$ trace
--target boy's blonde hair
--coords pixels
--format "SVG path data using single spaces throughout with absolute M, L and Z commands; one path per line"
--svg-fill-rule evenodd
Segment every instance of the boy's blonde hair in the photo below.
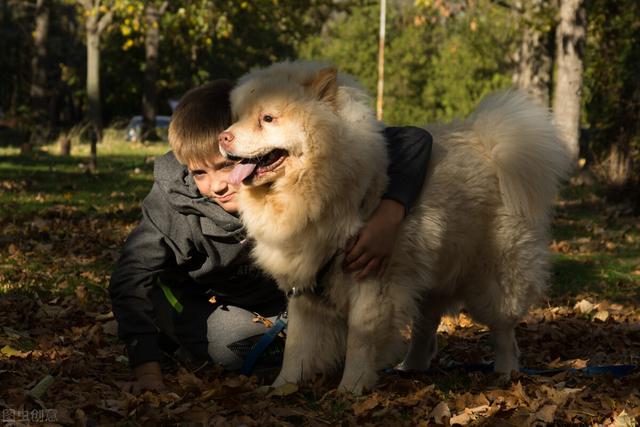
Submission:
M 168 133 L 170 145 L 178 161 L 183 164 L 204 164 L 215 155 L 219 155 L 218 146 L 218 135 L 231 125 L 231 115 L 229 99 L 229 94 L 233 86 L 231 80 L 219 79 L 191 90 L 184 95 L 177 106 L 173 114 Z

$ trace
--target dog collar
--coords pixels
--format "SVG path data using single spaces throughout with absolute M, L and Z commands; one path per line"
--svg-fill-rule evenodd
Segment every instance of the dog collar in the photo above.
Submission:
M 339 251 L 336 251 L 328 261 L 321 268 L 316 275 L 315 279 L 315 283 L 313 287 L 309 289 L 300 289 L 295 286 L 290 289 L 286 294 L 288 299 L 294 298 L 305 294 L 309 294 L 317 296 L 322 297 L 324 293 L 325 287 L 323 284 L 323 280 L 331 268 L 337 256 Z

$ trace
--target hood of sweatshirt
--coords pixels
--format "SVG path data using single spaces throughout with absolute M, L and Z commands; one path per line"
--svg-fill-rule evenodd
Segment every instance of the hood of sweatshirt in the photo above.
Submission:
M 187 215 L 197 215 L 202 217 L 201 221 L 204 234 L 218 236 L 230 236 L 245 233 L 239 218 L 227 212 L 217 204 L 200 194 L 192 175 L 188 171 L 187 167 L 179 163 L 171 151 L 156 158 L 154 164 L 154 178 L 155 182 L 162 192 L 170 206 L 179 213 Z

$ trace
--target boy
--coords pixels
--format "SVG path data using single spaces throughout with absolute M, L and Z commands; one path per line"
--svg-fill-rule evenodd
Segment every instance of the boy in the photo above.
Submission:
M 233 84 L 225 80 L 218 80 L 188 92 L 176 107 L 169 130 L 169 141 L 173 151 L 155 160 L 153 188 L 143 202 L 143 219 L 129 236 L 111 279 L 109 291 L 121 338 L 126 344 L 129 360 L 135 374 L 134 391 L 164 389 L 160 365 L 161 351 L 186 350 L 193 360 L 218 362 L 231 370 L 239 369 L 247 352 L 268 329 L 264 324 L 253 322 L 257 314 L 272 321 L 286 309 L 286 299 L 273 281 L 254 266 L 249 257 L 251 245 L 238 217 L 237 188 L 226 180 L 235 164 L 220 155 L 217 144 L 218 135 L 232 123 L 228 96 Z M 411 204 L 420 192 L 431 148 L 431 137 L 427 132 L 416 128 L 387 128 L 384 135 L 394 143 L 388 144 L 390 158 L 388 191 L 375 212 L 346 251 L 344 268 L 361 279 L 370 274 L 382 274 L 399 226 Z M 281 359 L 282 343 L 274 341 L 260 362 L 268 365 L 273 355 Z

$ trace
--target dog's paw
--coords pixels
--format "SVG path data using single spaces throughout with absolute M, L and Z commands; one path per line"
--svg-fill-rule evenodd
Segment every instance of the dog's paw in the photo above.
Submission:
M 276 388 L 284 384 L 288 383 L 290 382 L 285 379 L 280 374 L 274 381 L 271 386 L 272 388 Z
M 360 396 L 363 394 L 364 390 L 363 386 L 358 384 L 354 385 L 346 385 L 340 384 L 336 390 L 340 393 L 348 394 L 352 394 L 356 396 Z
M 395 366 L 394 370 L 404 372 L 423 372 L 427 371 L 430 367 L 430 362 L 426 361 L 425 363 L 421 363 L 411 362 L 405 360 Z
M 362 395 L 366 391 L 373 389 L 375 385 L 377 380 L 377 375 L 374 373 L 370 373 L 372 374 L 359 376 L 358 378 L 353 378 L 343 377 L 343 378 L 338 386 L 338 391 L 344 393 L 350 393 L 356 395 Z
M 494 372 L 487 375 L 487 382 L 490 386 L 495 387 L 501 388 L 506 387 L 511 383 L 512 378 L 510 374 Z

